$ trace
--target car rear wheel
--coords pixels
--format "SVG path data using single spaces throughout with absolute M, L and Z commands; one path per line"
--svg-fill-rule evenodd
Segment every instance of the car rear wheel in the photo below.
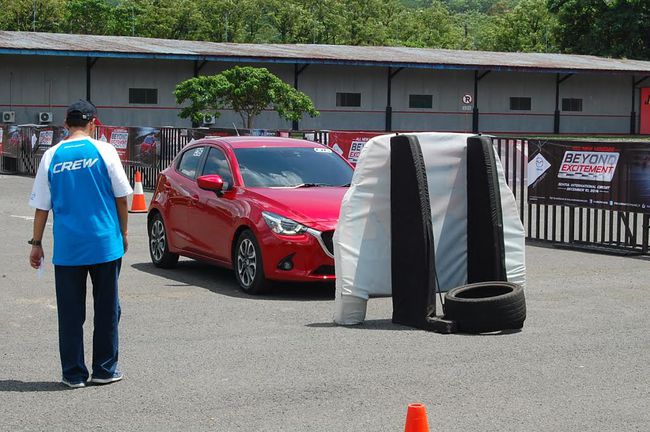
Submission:
M 177 263 L 179 258 L 178 254 L 171 253 L 168 248 L 168 244 L 165 226 L 160 214 L 155 214 L 152 219 L 149 225 L 149 249 L 151 260 L 156 267 L 165 268 L 173 268 Z
M 269 284 L 264 275 L 263 265 L 261 251 L 258 243 L 253 233 L 249 230 L 245 230 L 240 235 L 235 247 L 233 265 L 237 281 L 242 290 L 247 293 L 253 295 L 262 293 L 268 289 Z

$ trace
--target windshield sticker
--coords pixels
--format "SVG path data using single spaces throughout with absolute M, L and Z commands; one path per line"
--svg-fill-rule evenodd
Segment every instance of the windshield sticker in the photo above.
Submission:
M 315 152 L 322 153 L 332 153 L 332 150 L 327 148 L 323 148 L 315 147 L 314 150 Z
M 202 146 L 201 148 L 197 148 L 193 153 L 192 156 L 196 157 L 200 157 L 202 154 L 204 149 Z

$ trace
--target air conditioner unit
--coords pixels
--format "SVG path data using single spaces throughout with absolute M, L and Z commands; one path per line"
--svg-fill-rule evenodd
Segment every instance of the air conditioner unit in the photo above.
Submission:
M 5 123 L 14 123 L 15 121 L 15 112 L 13 111 L 4 111 L 6 112 L 2 112 L 2 122 Z
M 204 114 L 203 119 L 203 124 L 206 125 L 211 125 L 215 124 L 215 117 L 212 115 L 208 114 Z
M 40 123 L 51 123 L 53 120 L 53 114 L 50 112 L 40 112 L 38 116 L 38 119 Z

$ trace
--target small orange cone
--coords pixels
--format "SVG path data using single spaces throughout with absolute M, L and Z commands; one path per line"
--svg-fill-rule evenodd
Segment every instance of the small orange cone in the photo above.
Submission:
M 405 432 L 429 432 L 428 422 L 427 419 L 426 408 L 423 404 L 417 403 L 409 404 L 408 407 L 405 428 Z
M 147 207 L 143 190 L 142 183 L 141 174 L 138 170 L 135 173 L 135 182 L 134 191 L 133 195 L 131 208 L 128 213 L 147 213 Z

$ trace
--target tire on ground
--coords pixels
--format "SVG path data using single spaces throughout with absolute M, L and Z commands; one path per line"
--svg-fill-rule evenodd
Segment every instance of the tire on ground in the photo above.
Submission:
M 155 213 L 148 224 L 148 231 L 149 251 L 152 262 L 156 267 L 168 269 L 174 267 L 177 263 L 179 259 L 179 255 L 169 251 L 168 243 L 169 241 L 167 234 L 165 225 L 161 215 L 159 213 Z M 159 249 L 153 250 L 156 248 L 161 248 Z
M 261 250 L 259 244 L 252 231 L 247 229 L 241 232 L 236 243 L 233 253 L 233 268 L 235 272 L 235 277 L 242 291 L 248 294 L 255 295 L 264 293 L 268 291 L 270 287 L 270 282 L 265 278 Z M 240 265 L 251 269 L 252 277 L 250 273 L 247 275 L 243 275 L 240 270 Z M 245 248 L 249 254 L 247 257 L 244 250 Z M 247 245 L 242 249 L 244 242 Z M 246 263 L 240 262 L 242 259 Z
M 456 321 L 459 332 L 478 333 L 512 329 L 521 329 L 526 318 L 526 308 L 524 292 L 520 285 L 507 282 L 496 281 L 476 283 L 461 286 L 448 291 L 445 296 L 445 319 Z

